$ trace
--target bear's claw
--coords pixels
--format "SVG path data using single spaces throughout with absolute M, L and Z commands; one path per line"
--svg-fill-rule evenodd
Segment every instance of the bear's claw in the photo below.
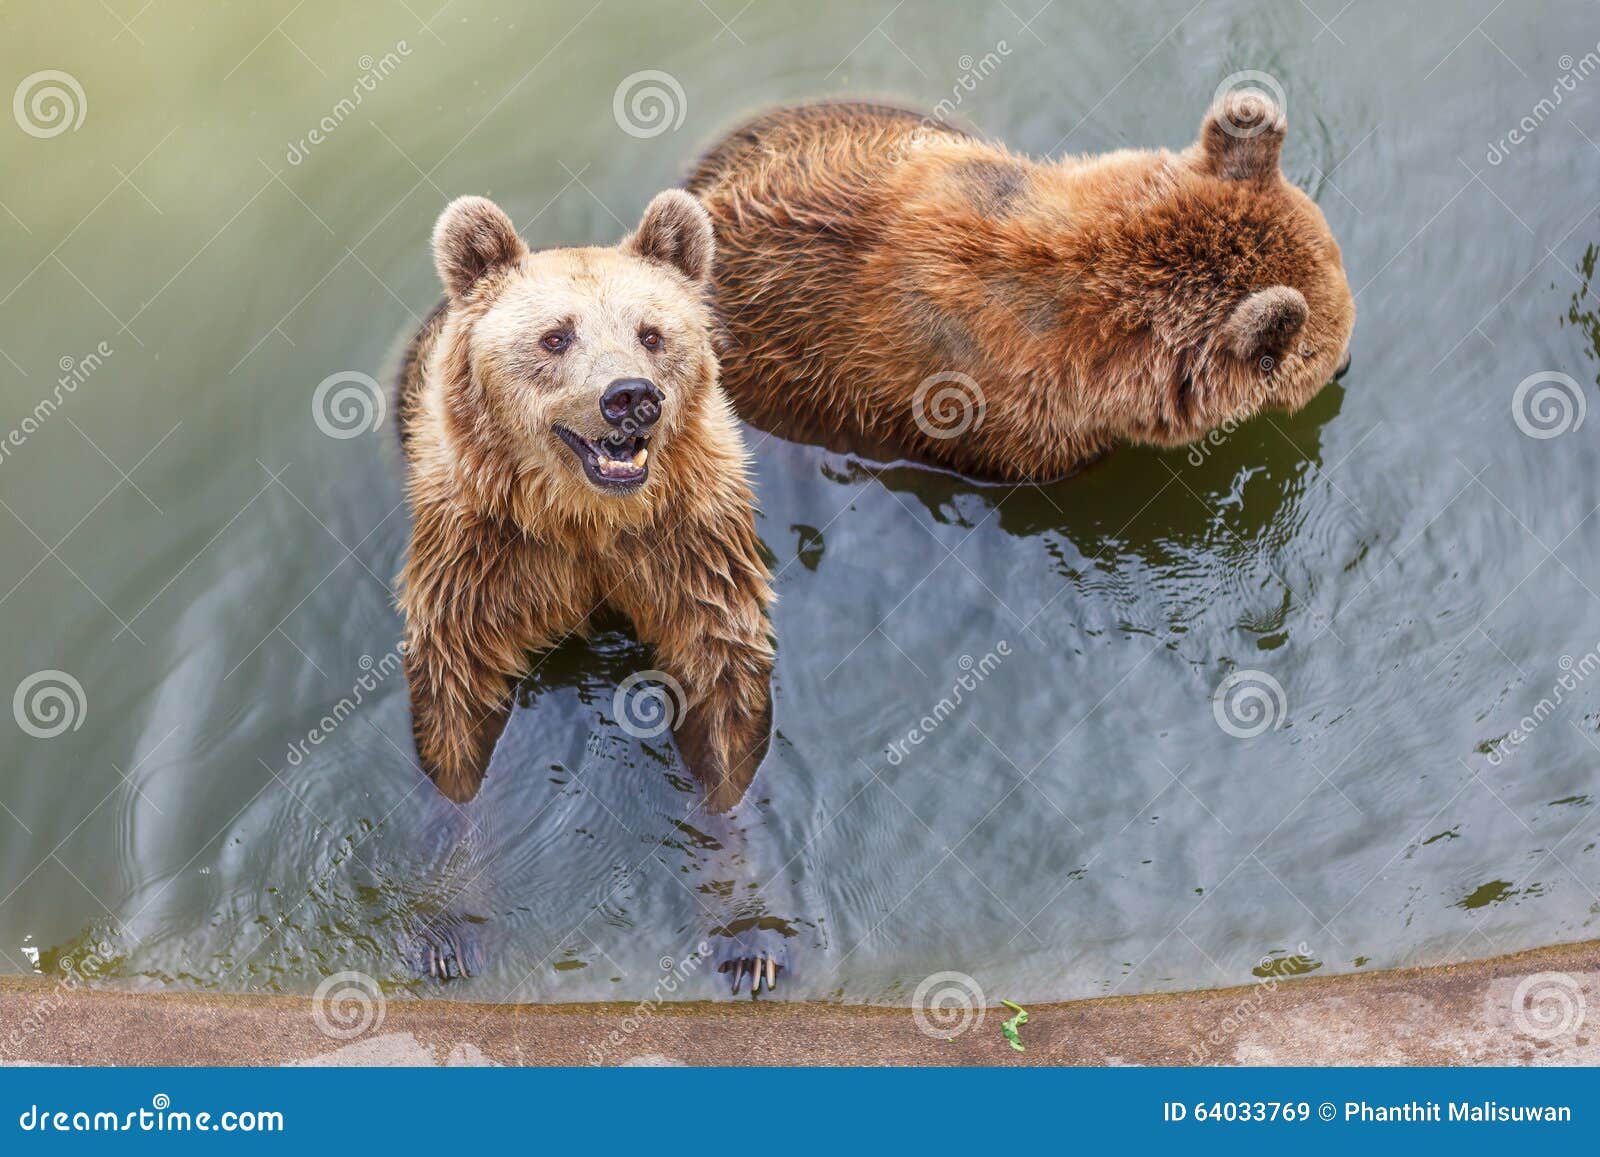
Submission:
M 753 929 L 734 938 L 720 957 L 715 970 L 720 974 L 730 975 L 732 995 L 738 995 L 748 977 L 750 997 L 756 996 L 764 986 L 768 993 L 776 989 L 778 975 L 787 968 L 787 951 L 781 935 L 768 931 Z
M 724 963 L 718 970 L 723 973 L 732 972 L 732 994 L 738 995 L 745 976 L 750 976 L 750 992 L 752 996 L 760 992 L 764 983 L 769 992 L 776 988 L 776 977 L 781 968 L 771 955 L 752 958 L 741 957 L 737 960 Z
M 454 979 L 465 979 L 482 972 L 482 955 L 472 924 L 460 919 L 442 919 L 421 930 L 421 970 L 423 975 L 444 982 Z

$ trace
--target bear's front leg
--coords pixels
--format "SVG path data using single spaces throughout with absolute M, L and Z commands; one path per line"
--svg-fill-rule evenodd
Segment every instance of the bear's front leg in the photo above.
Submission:
M 406 664 L 413 718 L 413 732 L 421 765 L 443 795 L 460 805 L 471 800 L 478 792 L 494 746 L 509 714 L 515 679 L 480 663 L 456 661 L 463 645 L 448 632 L 435 628 L 407 632 Z
M 529 654 L 582 620 L 572 601 L 579 593 L 565 588 L 562 567 L 541 556 L 525 536 L 504 522 L 466 517 L 454 507 L 414 502 L 414 526 L 409 557 L 401 577 L 400 605 L 406 620 L 405 662 L 413 714 L 413 729 L 421 766 L 445 797 L 461 805 L 475 797 L 509 713 L 516 681 L 526 672 Z M 479 940 L 484 920 L 461 909 L 462 893 L 447 882 L 448 901 L 414 928 L 412 952 L 423 974 L 446 981 L 482 970 L 483 954 Z M 466 856 L 471 883 L 487 870 L 477 862 L 494 856 L 482 847 L 481 818 L 453 809 L 441 822 L 454 857 Z
M 405 662 L 413 713 L 413 730 L 422 767 L 445 796 L 460 804 L 472 799 L 479 789 L 495 744 L 509 715 L 515 683 L 526 673 L 528 652 L 543 648 L 558 631 L 546 591 L 553 585 L 536 560 L 534 546 L 515 528 L 499 521 L 466 521 L 453 511 L 418 507 L 409 556 L 401 578 L 400 606 L 406 618 Z
M 619 584 L 612 601 L 633 619 L 638 635 L 655 646 L 658 663 L 684 690 L 684 708 L 672 726 L 682 758 L 705 791 L 707 833 L 719 851 L 707 869 L 720 884 L 749 875 L 762 858 L 753 855 L 752 838 L 758 827 L 743 831 L 730 814 L 744 796 L 767 749 L 772 722 L 770 683 L 774 657 L 765 610 L 773 598 L 747 495 L 728 503 L 729 515 L 719 523 L 680 523 L 671 538 L 633 555 L 629 579 Z M 748 925 L 736 934 L 723 929 L 714 967 L 730 978 L 736 995 L 747 979 L 752 995 L 764 985 L 770 989 L 789 960 L 781 931 Z
M 508 716 L 514 679 L 470 658 L 469 637 L 461 634 L 462 623 L 449 613 L 408 615 L 405 659 L 411 699 L 414 735 L 421 766 L 442 794 L 456 805 L 466 804 L 477 793 L 496 742 Z M 423 975 L 442 981 L 468 977 L 482 970 L 482 953 L 477 941 L 481 921 L 468 918 L 460 907 L 462 896 L 449 885 L 445 906 L 411 928 L 410 945 L 402 949 Z M 452 806 L 437 824 L 451 838 L 476 832 L 476 819 Z
M 691 705 L 674 731 L 681 753 L 705 789 L 709 833 L 722 849 L 715 874 L 734 883 L 736 897 L 752 882 L 763 890 L 773 882 L 760 869 L 764 830 L 752 809 L 745 809 L 744 820 L 752 829 L 740 830 L 731 812 L 744 796 L 767 749 L 771 725 L 770 690 L 770 651 L 763 639 L 733 646 L 721 641 L 708 642 L 695 657 L 701 666 L 711 657 L 711 669 L 696 675 L 675 675 L 684 681 Z M 778 975 L 789 967 L 786 939 L 781 930 L 744 920 L 723 929 L 713 963 L 714 970 L 730 979 L 733 996 L 747 985 L 751 996 L 776 987 Z M 663 658 L 669 674 L 686 665 Z
M 681 754 L 705 792 L 708 811 L 725 814 L 742 799 L 765 752 L 771 723 L 770 683 L 774 654 L 764 610 L 773 601 L 769 573 L 761 556 L 747 493 L 743 502 L 729 501 L 729 514 L 718 521 L 681 521 L 663 541 L 627 544 L 619 559 L 621 575 L 608 600 L 632 619 L 640 639 L 654 645 L 660 666 L 684 691 L 684 703 L 672 726 Z
M 686 665 L 664 658 L 664 667 L 684 684 L 689 707 L 673 732 L 686 764 L 697 776 L 706 794 L 707 811 L 718 814 L 727 813 L 742 800 L 767 749 L 771 723 L 770 689 L 770 658 L 763 660 L 755 648 L 742 652 L 731 651 L 723 657 L 716 674 L 697 676 L 677 674 Z

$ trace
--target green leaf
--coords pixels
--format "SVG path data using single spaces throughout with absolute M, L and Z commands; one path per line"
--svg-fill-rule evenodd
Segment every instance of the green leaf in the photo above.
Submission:
M 1020 1052 L 1026 1050 L 1020 1039 L 1019 1028 L 1028 1022 L 1029 1016 L 1028 1012 L 1020 1006 L 1008 1000 L 1002 1000 L 1001 1004 L 1016 1011 L 1015 1015 L 1002 1023 L 1001 1028 L 1003 1034 L 1013 1049 Z

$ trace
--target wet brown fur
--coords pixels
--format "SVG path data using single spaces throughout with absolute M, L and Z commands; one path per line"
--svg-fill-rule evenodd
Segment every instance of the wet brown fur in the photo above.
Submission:
M 685 761 L 701 781 L 713 810 L 726 810 L 740 799 L 765 751 L 770 723 L 769 678 L 774 657 L 764 612 L 773 595 L 754 526 L 747 456 L 730 406 L 718 383 L 704 289 L 711 262 L 711 233 L 702 210 L 685 194 L 670 191 L 653 202 L 638 232 L 617 247 L 528 252 L 503 214 L 481 198 L 463 198 L 447 209 L 435 234 L 435 252 L 449 296 L 413 340 L 401 367 L 399 416 L 413 526 L 409 555 L 400 579 L 415 738 L 424 768 L 446 796 L 461 802 L 475 795 L 531 655 L 581 632 L 603 607 L 624 613 L 686 696 L 673 728 Z M 648 376 L 667 394 L 650 446 L 648 479 L 634 494 L 603 493 L 586 479 L 576 457 L 548 428 L 553 419 L 590 438 L 604 435 L 598 396 L 611 379 Z M 574 328 L 573 347 L 558 357 L 539 345 L 540 335 L 557 322 Z M 635 336 L 645 323 L 658 326 L 666 342 L 656 354 L 642 349 Z
M 893 106 L 829 102 L 778 110 L 737 129 L 705 155 L 687 183 L 711 212 L 717 231 L 716 303 L 726 333 L 722 380 L 746 421 L 798 436 L 880 449 L 983 477 L 1042 480 L 1063 475 L 1122 440 L 1175 446 L 1266 408 L 1299 409 L 1329 380 L 1346 354 L 1355 310 L 1337 245 L 1316 205 L 1280 174 L 1278 158 L 1286 125 L 1279 110 L 1256 94 L 1236 94 L 1207 113 L 1198 142 L 1181 152 L 1140 149 L 1040 163 Z M 923 396 L 933 435 L 919 425 L 913 399 L 930 376 L 965 374 L 982 394 L 983 416 L 957 437 L 934 436 L 960 424 L 955 402 L 972 388 L 953 383 L 941 417 L 938 384 Z

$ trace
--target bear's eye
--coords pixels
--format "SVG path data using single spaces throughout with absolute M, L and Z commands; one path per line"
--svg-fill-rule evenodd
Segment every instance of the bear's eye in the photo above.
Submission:
M 654 351 L 659 349 L 663 342 L 660 332 L 651 326 L 640 331 L 639 339 L 641 343 L 647 350 Z
M 568 331 L 556 330 L 545 334 L 540 340 L 540 344 L 547 350 L 558 353 L 566 349 L 570 343 L 572 335 Z

